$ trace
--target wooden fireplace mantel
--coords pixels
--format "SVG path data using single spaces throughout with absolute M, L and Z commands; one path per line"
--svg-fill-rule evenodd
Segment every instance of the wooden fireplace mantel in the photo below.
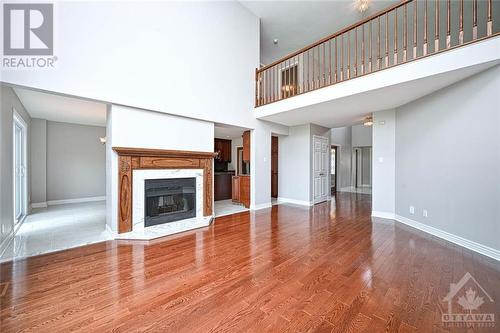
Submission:
M 137 169 L 204 169 L 204 182 L 203 186 L 204 190 L 203 216 L 212 216 L 212 167 L 213 159 L 216 154 L 211 152 L 186 151 L 153 149 L 122 147 L 113 147 L 112 149 L 119 155 L 118 169 L 119 176 L 118 191 L 118 232 L 121 233 L 132 231 L 132 170 Z

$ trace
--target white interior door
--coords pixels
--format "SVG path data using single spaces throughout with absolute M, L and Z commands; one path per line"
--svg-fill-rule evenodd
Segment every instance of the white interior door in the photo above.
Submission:
M 26 215 L 27 207 L 27 196 L 26 153 L 26 124 L 14 111 L 13 124 L 13 138 L 14 182 L 13 190 L 14 194 L 14 218 L 16 224 Z
M 328 194 L 329 188 L 328 183 L 329 171 L 328 164 L 330 156 L 330 151 L 328 143 L 328 138 L 317 136 L 313 136 L 313 200 L 315 204 L 321 202 L 328 200 Z

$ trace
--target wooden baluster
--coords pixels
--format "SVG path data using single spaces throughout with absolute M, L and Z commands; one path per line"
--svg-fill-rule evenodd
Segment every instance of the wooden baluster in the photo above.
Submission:
M 270 82 L 269 71 L 267 70 L 265 70 L 266 78 L 266 94 L 267 98 L 266 99 L 268 104 L 271 101 L 270 96 Z
M 323 75 L 323 86 L 325 86 L 326 82 L 326 53 L 325 46 L 326 48 L 326 43 L 323 43 Z
M 368 70 L 369 74 L 372 70 L 372 33 L 372 29 L 373 21 L 372 19 L 369 23 L 369 35 L 370 39 L 369 40 L 369 55 Z
M 473 23 L 472 38 L 473 40 L 477 39 L 478 35 L 477 20 L 477 0 L 473 0 L 472 5 L 473 5 L 472 12 L 473 17 L 472 19 Z
M 463 44 L 464 40 L 463 20 L 463 11 L 464 9 L 463 5 L 463 0 L 460 0 L 460 4 L 459 21 L 459 44 Z
M 255 76 L 255 106 L 259 106 L 259 92 L 258 88 L 259 82 L 259 73 L 257 68 L 256 67 Z
M 398 47 L 397 24 L 398 19 L 397 14 L 397 7 L 394 11 L 394 58 L 393 65 L 396 65 L 398 62 Z
M 290 95 L 290 73 L 291 75 L 290 68 L 290 61 L 288 60 L 286 61 L 285 62 L 285 68 L 286 84 L 285 89 L 286 97 L 288 98 Z
M 362 26 L 362 50 L 361 67 L 361 75 L 363 75 L 365 70 L 365 27 L 364 23 Z
M 340 81 L 343 81 L 344 73 L 344 34 L 342 34 L 341 37 L 341 66 L 340 77 Z
M 434 52 L 440 51 L 439 50 L 439 0 L 435 0 L 435 41 Z
M 446 44 L 446 48 L 450 48 L 451 46 L 451 0 L 447 0 L 447 29 Z
M 314 90 L 316 86 L 315 68 L 315 48 L 313 48 L 312 51 L 312 89 Z
M 335 40 L 335 49 L 334 62 L 335 60 L 334 67 L 334 81 L 336 84 L 337 80 L 337 70 L 338 62 L 337 64 L 338 58 L 338 41 L 337 43 L 338 37 L 336 37 Z
M 414 5 L 414 12 L 413 19 L 414 23 L 413 28 L 413 59 L 417 58 L 417 46 L 418 32 L 417 34 L 418 28 L 418 16 L 417 18 L 418 12 L 417 1 L 415 0 Z
M 308 92 L 309 90 L 309 50 L 305 51 L 307 52 L 307 83 L 306 88 Z
M 388 27 L 389 23 L 388 18 L 389 18 L 387 12 L 385 15 L 385 68 L 389 67 L 389 38 L 388 31 L 389 33 Z
M 332 82 L 332 64 L 331 47 L 331 38 L 329 41 L 329 77 L 328 81 L 330 85 Z
M 377 70 L 380 70 L 381 66 L 381 29 L 380 16 L 378 16 L 378 30 L 377 43 L 378 47 L 377 66 Z
M 493 32 L 492 12 L 492 0 L 488 0 L 487 15 L 487 36 L 491 36 Z
M 427 14 L 427 4 L 428 0 L 425 0 L 424 7 L 425 5 L 424 12 L 424 26 L 423 41 L 424 39 L 423 46 L 423 56 L 426 56 L 427 54 L 428 45 L 427 42 L 427 34 L 428 24 L 427 19 L 428 21 Z
M 348 49 L 347 48 L 348 53 L 347 58 L 347 73 L 346 78 L 349 79 L 350 77 L 350 49 L 351 31 L 349 31 L 348 34 L 348 41 L 347 45 Z
M 305 77 L 305 53 L 306 52 L 302 53 L 302 72 L 301 85 L 302 87 L 301 92 L 303 92 L 305 91 L 304 87 Z
M 403 26 L 403 57 L 402 61 L 405 62 L 406 62 L 407 58 L 407 40 L 408 36 L 407 17 L 407 7 L 408 6 L 404 5 L 404 9 Z
M 354 30 L 355 38 L 354 44 L 355 49 L 354 62 L 354 75 L 355 77 L 358 76 L 358 54 L 357 49 L 358 43 L 358 39 L 357 26 Z

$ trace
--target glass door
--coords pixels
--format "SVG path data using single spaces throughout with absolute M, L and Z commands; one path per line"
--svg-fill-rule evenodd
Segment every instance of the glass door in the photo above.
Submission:
M 13 139 L 14 181 L 14 215 L 15 223 L 17 223 L 26 215 L 27 201 L 27 192 L 26 169 L 26 125 L 21 117 L 20 118 L 14 110 L 13 127 Z

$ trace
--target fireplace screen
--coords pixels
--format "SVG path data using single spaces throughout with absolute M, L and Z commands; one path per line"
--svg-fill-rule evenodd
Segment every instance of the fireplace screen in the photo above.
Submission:
M 145 180 L 145 227 L 171 222 L 189 218 L 196 217 L 196 178 L 177 178 L 173 179 L 155 179 Z

